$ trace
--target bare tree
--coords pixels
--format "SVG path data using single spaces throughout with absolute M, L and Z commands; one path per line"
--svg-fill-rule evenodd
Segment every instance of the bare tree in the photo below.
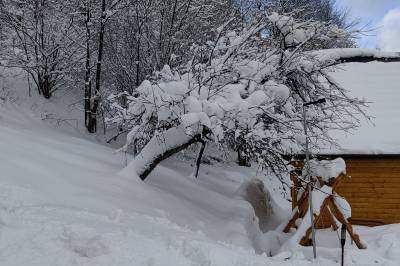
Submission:
M 74 41 L 79 38 L 79 33 L 74 24 L 76 16 L 71 10 L 69 3 L 50 0 L 28 0 L 23 2 L 12 0 L 4 0 L 0 2 L 0 22 L 9 32 L 10 38 L 2 43 L 5 47 L 5 51 L 2 56 L 8 67 L 18 67 L 23 69 L 30 75 L 39 93 L 46 98 L 50 98 L 52 94 L 61 87 L 66 85 L 68 75 L 73 71 L 81 58 L 80 46 Z
M 109 28 L 113 30 L 107 31 L 105 44 L 107 63 L 107 85 L 117 91 L 126 91 L 133 95 L 139 84 L 156 70 L 160 70 L 165 64 L 176 66 L 188 61 L 192 44 L 203 44 L 215 35 L 216 28 L 235 14 L 235 7 L 231 1 L 190 0 L 186 1 L 179 0 L 169 1 L 163 0 L 149 1 L 130 1 L 125 10 L 110 20 Z M 241 20 L 240 15 L 236 19 Z
M 102 79 L 101 81 L 102 74 L 103 60 L 106 25 L 110 18 L 114 15 L 121 9 L 121 4 L 125 1 L 118 0 L 111 3 L 107 9 L 107 4 L 106 0 L 101 0 L 100 9 L 96 8 L 99 6 L 93 4 L 93 0 L 86 0 L 83 8 L 85 16 L 86 46 L 85 80 L 85 125 L 89 133 L 95 133 L 97 130 L 97 116 L 99 111 L 99 107 L 101 103 L 101 89 Z M 91 72 L 91 49 L 92 37 L 91 30 L 93 23 L 93 14 L 99 14 L 99 19 L 94 21 L 98 21 L 99 26 L 98 30 L 96 67 L 95 76 L 95 82 L 94 91 L 92 91 Z
M 85 125 L 88 130 L 92 128 L 91 104 L 92 89 L 91 76 L 91 49 L 90 45 L 91 41 L 91 4 L 91 0 L 86 0 L 85 4 L 83 8 L 86 17 L 85 21 L 86 35 L 86 50 L 85 73 L 85 92 L 84 99 L 85 121 Z

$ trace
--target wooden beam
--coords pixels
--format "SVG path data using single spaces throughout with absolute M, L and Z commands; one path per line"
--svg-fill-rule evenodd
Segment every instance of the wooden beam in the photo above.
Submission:
M 329 206 L 336 218 L 338 220 L 343 224 L 345 224 L 348 232 L 351 237 L 356 244 L 359 249 L 366 249 L 366 247 L 361 241 L 359 237 L 359 235 L 354 233 L 353 230 L 352 226 L 344 216 L 334 202 L 333 198 L 330 198 L 332 199 L 328 202 Z
M 308 207 L 308 190 L 307 190 L 305 191 L 304 191 L 301 197 L 298 202 L 299 202 L 297 211 L 295 213 L 284 228 L 283 232 L 288 233 L 293 226 L 294 226 L 297 219 L 301 217 L 304 217 L 304 215 L 307 211 Z

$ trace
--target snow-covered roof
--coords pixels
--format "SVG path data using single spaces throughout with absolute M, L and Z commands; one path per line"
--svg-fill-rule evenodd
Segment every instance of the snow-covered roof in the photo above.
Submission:
M 326 153 L 355 154 L 400 154 L 400 63 L 392 63 L 373 62 L 369 63 L 352 63 L 344 65 L 342 70 L 333 74 L 336 81 L 344 87 L 350 90 L 350 94 L 359 98 L 365 98 L 369 103 L 367 114 L 373 116 L 372 121 L 361 120 L 361 127 L 352 133 L 334 132 L 333 136 L 338 139 L 341 149 L 327 148 Z

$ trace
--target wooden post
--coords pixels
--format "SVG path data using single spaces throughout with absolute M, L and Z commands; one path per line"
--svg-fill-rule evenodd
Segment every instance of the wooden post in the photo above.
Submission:
M 291 171 L 290 174 L 290 178 L 293 183 L 293 185 L 291 188 L 292 207 L 292 211 L 293 210 L 298 206 L 297 197 L 298 199 L 298 190 L 299 186 L 298 181 L 298 176 L 296 172 L 295 171 Z

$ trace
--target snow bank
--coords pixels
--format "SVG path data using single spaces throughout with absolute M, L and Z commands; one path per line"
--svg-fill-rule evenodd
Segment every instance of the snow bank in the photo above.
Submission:
M 274 230 L 281 221 L 277 220 L 279 216 L 274 213 L 280 209 L 276 209 L 276 203 L 274 203 L 270 193 L 264 186 L 264 182 L 256 178 L 249 181 L 244 182 L 238 189 L 238 194 L 251 204 L 254 210 L 257 217 L 260 229 L 264 233 Z
M 229 168 L 202 167 L 199 179 L 195 180 L 189 177 L 193 169 L 190 165 L 172 160 L 157 168 L 149 177 L 147 183 L 117 174 L 124 166 L 124 155 L 114 153 L 113 149 L 81 139 L 75 135 L 51 128 L 43 122 L 31 115 L 31 111 L 7 103 L 0 106 L 0 222 L 1 226 L 0 251 L 1 265 L 193 265 L 265 265 L 266 256 L 254 253 L 262 253 L 265 248 L 254 211 L 249 203 L 237 197 L 236 191 L 243 181 L 251 178 L 251 172 L 247 172 L 248 177 Z

